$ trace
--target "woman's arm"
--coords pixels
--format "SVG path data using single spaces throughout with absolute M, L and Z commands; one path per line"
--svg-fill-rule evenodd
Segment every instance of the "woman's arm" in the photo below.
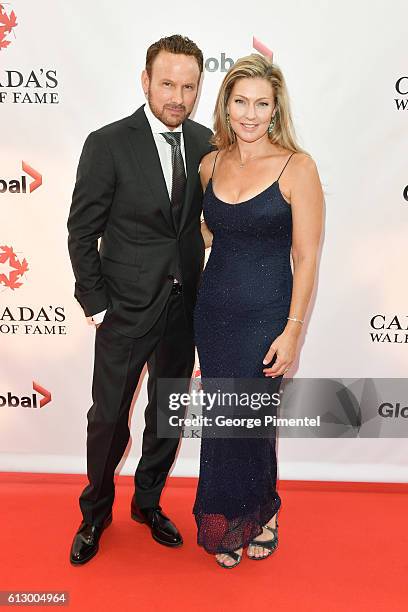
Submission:
M 212 232 L 209 229 L 205 221 L 203 219 L 201 222 L 201 231 L 203 238 L 205 246 L 205 249 L 209 248 L 212 246 L 213 236 Z
M 199 171 L 202 188 L 204 193 L 211 175 L 215 158 L 217 151 L 212 151 L 206 155 L 202 158 L 201 163 L 199 167 Z M 201 231 L 206 249 L 212 247 L 213 234 L 209 229 L 204 219 L 201 222 Z
M 290 198 L 292 209 L 292 219 L 293 227 L 292 236 L 293 286 L 289 317 L 304 320 L 313 288 L 316 271 L 318 250 L 322 228 L 323 208 L 323 193 L 315 162 L 309 156 L 303 155 L 296 160 L 290 176 Z M 292 365 L 296 355 L 297 342 L 303 325 L 297 321 L 288 320 L 283 333 L 275 339 L 264 359 L 264 363 L 269 363 L 277 352 L 277 359 L 272 367 L 263 369 L 265 374 L 273 377 L 281 375 Z

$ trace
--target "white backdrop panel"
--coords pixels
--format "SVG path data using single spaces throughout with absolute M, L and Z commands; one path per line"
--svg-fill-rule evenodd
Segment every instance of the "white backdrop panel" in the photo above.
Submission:
M 249 7 L 247 2 L 168 3 L 158 0 L 150 7 L 124 0 L 117 7 L 106 0 L 60 2 L 17 0 L 2 5 L 8 14 L 14 9 L 18 23 L 9 36 L 10 46 L 0 50 L 0 91 L 7 94 L 1 103 L 0 179 L 7 183 L 22 176 L 21 162 L 26 161 L 42 175 L 43 185 L 30 194 L 0 193 L 0 245 L 12 246 L 19 259 L 27 258 L 29 269 L 15 291 L 0 284 L 1 334 L 0 396 L 14 395 L 19 398 L 33 394 L 33 380 L 50 392 L 53 399 L 41 409 L 5 405 L 0 408 L 1 469 L 13 471 L 85 472 L 86 413 L 90 405 L 94 331 L 73 298 L 73 277 L 66 247 L 66 223 L 80 150 L 88 132 L 133 112 L 144 100 L 139 82 L 148 45 L 164 35 L 183 32 L 198 43 L 213 68 L 219 62 L 219 70 L 206 70 L 194 118 L 211 127 L 215 97 L 224 74 L 221 69 L 222 57 L 234 59 L 252 52 L 253 35 L 274 51 L 274 59 L 286 74 L 296 127 L 302 146 L 311 152 L 319 168 L 326 195 L 326 220 L 319 275 L 298 365 L 293 375 L 309 377 L 405 377 L 407 362 L 407 343 L 372 343 L 370 321 L 375 314 L 405 317 L 408 294 L 405 269 L 408 253 L 406 236 L 408 205 L 401 195 L 407 182 L 406 147 L 407 140 L 406 113 L 395 108 L 395 81 L 408 73 L 406 50 L 407 5 L 405 1 L 312 2 L 260 0 Z M 285 440 L 279 442 L 280 478 L 299 479 L 408 481 L 406 440 Z M 22 321 L 14 334 L 6 308 L 16 317 L 22 306 L 26 317 L 32 312 L 64 312 L 65 333 L 45 334 L 26 333 Z M 132 439 L 120 473 L 133 473 L 140 454 L 147 377 L 140 384 L 132 416 Z M 173 473 L 179 475 L 197 475 L 199 443 L 184 440 Z M 59 104 L 12 103 L 13 92 L 57 93 Z M 17 81 L 19 72 L 26 81 L 33 70 L 41 87 L 7 87 L 10 70 Z M 53 71 L 58 84 L 54 89 L 44 87 L 45 71 Z

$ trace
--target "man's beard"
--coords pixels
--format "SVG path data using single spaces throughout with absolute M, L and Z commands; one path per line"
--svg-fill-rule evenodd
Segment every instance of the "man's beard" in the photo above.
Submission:
M 176 106 L 168 104 L 160 108 L 153 103 L 151 94 L 149 89 L 148 94 L 148 100 L 150 108 L 155 117 L 168 127 L 174 128 L 178 127 L 191 114 L 186 112 L 186 109 L 184 105 Z M 174 109 L 182 111 L 178 116 L 174 116 L 169 113 L 169 109 Z

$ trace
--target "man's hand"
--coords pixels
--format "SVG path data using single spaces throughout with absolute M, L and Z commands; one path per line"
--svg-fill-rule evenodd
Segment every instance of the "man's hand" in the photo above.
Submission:
M 104 317 L 106 313 L 106 309 L 102 311 L 93 315 L 91 319 L 95 325 L 97 329 L 103 321 Z

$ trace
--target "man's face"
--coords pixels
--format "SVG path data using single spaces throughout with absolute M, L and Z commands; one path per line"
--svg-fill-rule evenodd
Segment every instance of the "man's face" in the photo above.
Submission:
M 152 111 L 155 116 L 171 130 L 179 126 L 192 112 L 197 96 L 200 77 L 200 72 L 196 57 L 182 54 L 175 54 L 165 51 L 160 51 L 153 62 L 150 78 L 145 69 L 142 74 L 142 85 Z

